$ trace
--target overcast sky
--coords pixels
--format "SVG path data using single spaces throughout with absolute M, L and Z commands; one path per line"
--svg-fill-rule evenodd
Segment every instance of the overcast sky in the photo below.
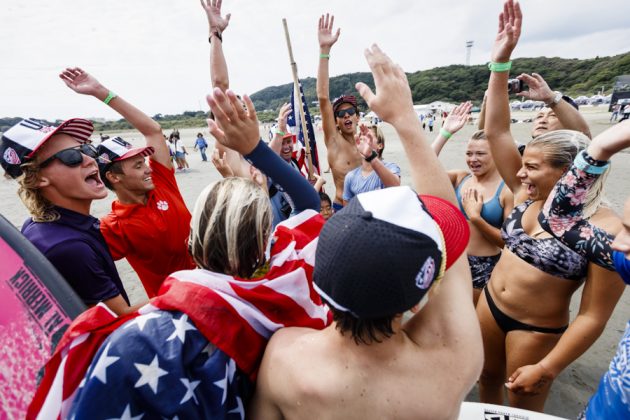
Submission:
M 151 115 L 158 113 L 169 114 L 192 110 L 207 109 L 204 98 L 210 87 L 206 15 L 197 0 L 38 0 L 18 1 L 2 0 L 2 22 L 0 26 L 0 117 L 20 116 L 52 119 L 75 117 L 119 118 L 108 107 L 92 98 L 75 95 L 56 76 L 65 66 L 80 66 L 97 77 L 103 84 Z M 232 13 L 232 20 L 223 37 L 232 88 L 239 93 L 253 93 L 266 87 L 291 82 L 291 74 L 281 19 L 287 17 L 300 77 L 316 76 L 318 58 L 317 21 L 320 14 L 329 11 L 335 15 L 335 26 L 342 27 L 341 37 L 331 52 L 330 75 L 369 70 L 361 52 L 375 41 L 408 72 L 466 62 L 465 41 L 474 40 L 470 63 L 480 64 L 488 61 L 502 3 L 498 0 L 387 0 L 335 0 L 224 0 L 223 11 Z M 522 6 L 524 14 L 523 35 L 513 57 L 554 56 L 569 58 L 589 58 L 619 54 L 630 50 L 630 0 L 524 0 Z

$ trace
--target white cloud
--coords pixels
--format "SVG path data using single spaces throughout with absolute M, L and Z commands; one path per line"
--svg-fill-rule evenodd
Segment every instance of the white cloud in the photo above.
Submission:
M 149 114 L 165 114 L 206 108 L 204 97 L 210 87 L 206 17 L 197 0 L 111 0 L 107 2 L 92 2 L 77 0 L 31 0 L 27 2 L 7 2 L 4 8 L 0 50 L 0 83 L 3 100 L 0 104 L 0 116 L 29 116 L 49 118 L 64 118 L 75 116 L 118 118 L 117 114 L 92 98 L 80 97 L 66 88 L 56 75 L 66 66 L 81 66 L 114 91 L 122 95 Z M 465 40 L 475 40 L 471 61 L 475 65 L 487 61 L 496 30 L 496 20 L 502 2 L 494 0 L 468 2 L 451 0 L 436 2 L 404 0 L 387 2 L 372 0 L 359 1 L 253 0 L 224 0 L 223 11 L 232 13 L 232 21 L 224 36 L 224 46 L 230 73 L 231 86 L 240 93 L 252 93 L 265 87 L 291 82 L 291 75 L 281 19 L 287 16 L 300 77 L 316 76 L 318 51 L 316 27 L 319 14 L 329 11 L 336 15 L 336 24 L 342 28 L 341 38 L 331 53 L 331 75 L 368 70 L 361 51 L 375 41 L 409 72 L 439 66 L 465 62 Z M 528 0 L 524 5 L 524 32 L 514 56 L 552 56 L 585 58 L 623 53 L 628 51 L 630 2 L 610 0 L 593 1 L 547 0 Z

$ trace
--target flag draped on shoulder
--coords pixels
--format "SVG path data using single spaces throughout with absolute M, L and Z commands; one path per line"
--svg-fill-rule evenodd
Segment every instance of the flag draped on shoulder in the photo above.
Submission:
M 323 328 L 331 322 L 331 315 L 313 288 L 312 275 L 318 234 L 325 221 L 314 210 L 306 210 L 278 225 L 273 233 L 269 261 L 255 278 L 244 279 L 200 269 L 176 272 L 167 278 L 158 295 L 136 313 L 118 318 L 101 304 L 88 310 L 75 320 L 62 339 L 55 353 L 47 365 L 44 377 L 29 409 L 27 418 L 137 418 L 141 415 L 174 417 L 244 418 L 244 411 L 267 341 L 278 328 L 289 326 Z
M 308 160 L 307 162 L 305 139 L 309 142 L 314 174 L 321 175 L 315 137 L 312 121 L 308 107 L 308 104 L 303 91 L 301 82 L 299 88 L 306 121 L 307 132 L 305 137 L 302 129 L 301 118 L 299 110 L 299 103 L 295 96 L 295 89 L 293 89 L 290 102 L 292 110 L 287 119 L 287 125 L 292 134 L 296 135 L 297 141 L 294 147 L 294 157 L 297 161 L 301 172 L 304 176 L 308 176 Z

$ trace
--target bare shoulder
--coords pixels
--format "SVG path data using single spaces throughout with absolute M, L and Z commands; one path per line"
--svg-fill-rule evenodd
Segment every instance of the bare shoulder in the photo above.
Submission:
M 304 358 L 304 350 L 308 351 L 308 346 L 305 350 L 304 342 L 309 340 L 318 331 L 309 328 L 295 327 L 282 328 L 275 332 L 269 341 L 265 351 L 265 358 L 278 367 L 285 365 L 290 365 L 299 359 Z
M 602 206 L 591 216 L 590 221 L 593 225 L 600 228 L 613 235 L 615 235 L 621 231 L 622 227 L 622 219 L 615 211 L 608 207 L 604 207 Z
M 452 184 L 455 189 L 462 181 L 465 177 L 469 175 L 469 172 L 465 170 L 461 170 L 455 169 L 456 170 L 452 170 L 446 171 Z

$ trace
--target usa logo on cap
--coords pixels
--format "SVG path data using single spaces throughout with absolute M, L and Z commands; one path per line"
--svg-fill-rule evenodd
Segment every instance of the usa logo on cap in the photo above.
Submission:
M 10 147 L 8 147 L 4 152 L 3 157 L 4 161 L 11 165 L 17 165 L 21 164 L 21 161 L 18 155 L 14 149 Z

